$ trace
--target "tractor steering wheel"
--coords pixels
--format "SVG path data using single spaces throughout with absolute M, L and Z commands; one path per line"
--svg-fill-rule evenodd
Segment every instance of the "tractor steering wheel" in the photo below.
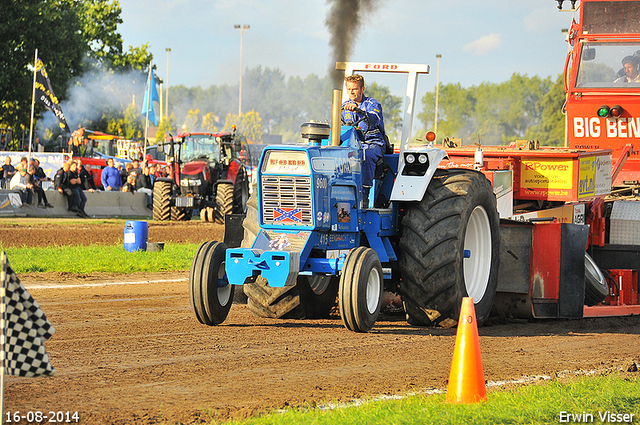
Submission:
M 341 120 L 342 124 L 357 127 L 359 123 L 366 120 L 367 124 L 367 130 L 368 132 L 371 128 L 371 123 L 367 113 L 359 108 L 355 108 L 352 112 L 357 113 L 363 115 L 363 117 L 355 121 L 356 122 L 351 121 L 345 122 L 345 121 L 341 113 Z M 341 109 L 344 111 L 344 108 Z

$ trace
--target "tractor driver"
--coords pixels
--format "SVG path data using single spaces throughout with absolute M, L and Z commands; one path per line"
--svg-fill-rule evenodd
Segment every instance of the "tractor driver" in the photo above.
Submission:
M 614 81 L 614 83 L 622 83 L 620 82 L 629 83 L 631 82 L 636 83 L 640 82 L 640 75 L 638 71 L 638 57 L 634 55 L 632 56 L 627 56 L 622 60 L 622 64 L 624 68 L 624 75 Z
M 345 78 L 346 88 L 349 98 L 342 105 L 342 118 L 344 122 L 356 122 L 363 118 L 362 113 L 355 111 L 356 107 L 367 115 L 368 119 L 364 119 L 358 124 L 365 134 L 365 141 L 363 145 L 364 153 L 364 160 L 362 172 L 363 196 L 363 204 L 365 208 L 368 207 L 369 201 L 368 199 L 370 190 L 372 186 L 376 165 L 383 157 L 386 146 L 384 124 L 381 104 L 376 100 L 370 97 L 364 95 L 365 88 L 364 79 L 361 75 L 353 74 Z

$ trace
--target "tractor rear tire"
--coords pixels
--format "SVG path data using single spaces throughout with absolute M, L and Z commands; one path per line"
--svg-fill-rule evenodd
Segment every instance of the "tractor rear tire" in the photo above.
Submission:
M 211 326 L 221 324 L 226 318 L 232 305 L 234 292 L 234 285 L 229 284 L 225 272 L 225 266 L 226 244 L 219 242 L 211 241 L 201 244 L 193 260 L 189 277 L 189 296 L 192 307 L 199 322 Z
M 241 167 L 238 173 L 234 187 L 233 196 L 233 214 L 244 214 L 247 209 L 247 204 L 249 197 L 249 183 L 245 169 Z
M 217 208 L 215 212 L 215 222 L 220 224 L 224 224 L 224 218 L 226 214 L 231 214 L 233 210 L 234 188 L 232 184 L 228 183 L 220 183 L 217 185 L 216 196 L 216 200 Z
M 241 243 L 241 247 L 246 248 L 250 248 L 260 230 L 257 191 L 256 187 L 254 186 L 253 194 L 249 198 L 246 204 L 246 214 L 243 223 L 244 232 L 243 239 Z
M 171 206 L 171 221 L 187 221 L 191 220 L 193 210 L 189 208 L 182 208 L 173 206 L 172 208 Z
M 585 305 L 590 306 L 594 306 L 600 303 L 608 296 L 609 292 L 608 284 L 602 272 L 593 259 L 585 251 Z
M 437 170 L 421 202 L 410 204 L 407 209 L 407 213 L 402 219 L 402 236 L 400 240 L 399 265 L 402 277 L 400 289 L 408 324 L 420 326 L 431 326 L 448 319 L 458 322 L 462 297 L 473 297 L 477 321 L 480 326 L 488 317 L 494 301 L 497 284 L 499 258 L 500 228 L 495 196 L 490 183 L 484 175 L 472 170 Z
M 252 313 L 258 317 L 290 319 L 306 319 L 326 318 L 335 304 L 338 288 L 337 279 L 333 276 L 313 276 L 299 275 L 296 284 L 292 286 L 276 288 L 270 287 L 266 279 L 258 276 L 254 282 L 245 283 L 244 291 L 248 298 L 247 306 Z
M 159 221 L 167 221 L 171 219 L 171 200 L 172 182 L 164 181 L 157 181 L 154 185 L 153 194 L 154 192 L 153 201 L 153 219 Z
M 383 286 L 383 277 L 381 264 L 377 254 L 373 249 L 365 247 L 358 247 L 350 251 L 345 260 L 339 285 L 339 305 L 342 322 L 347 329 L 356 332 L 368 332 L 373 326 L 381 310 Z

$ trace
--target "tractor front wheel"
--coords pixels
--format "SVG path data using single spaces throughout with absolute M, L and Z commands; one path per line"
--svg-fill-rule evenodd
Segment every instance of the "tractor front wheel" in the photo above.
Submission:
M 226 318 L 233 302 L 234 288 L 227 280 L 225 269 L 225 258 L 227 246 L 220 242 L 211 241 L 201 244 L 193 260 L 189 277 L 189 296 L 191 305 L 199 322 L 211 326 L 221 324 Z
M 380 312 L 382 299 L 383 285 L 382 267 L 377 254 L 373 249 L 365 247 L 359 247 L 350 251 L 345 260 L 339 286 L 339 306 L 343 324 L 348 329 L 355 332 L 368 332 L 373 326 Z

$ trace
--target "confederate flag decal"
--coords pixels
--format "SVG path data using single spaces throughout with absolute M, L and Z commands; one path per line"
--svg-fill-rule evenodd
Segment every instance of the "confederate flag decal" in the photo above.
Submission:
M 291 223 L 293 224 L 302 223 L 302 209 L 298 208 L 274 208 L 274 222 L 280 222 L 283 224 Z

